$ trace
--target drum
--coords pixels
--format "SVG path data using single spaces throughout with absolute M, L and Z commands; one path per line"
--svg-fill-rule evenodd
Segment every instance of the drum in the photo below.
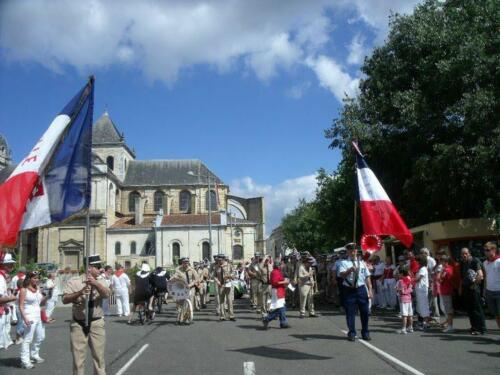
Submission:
M 180 280 L 170 280 L 167 284 L 167 289 L 170 296 L 176 301 L 184 300 L 189 299 L 189 290 L 188 286 L 184 281 Z

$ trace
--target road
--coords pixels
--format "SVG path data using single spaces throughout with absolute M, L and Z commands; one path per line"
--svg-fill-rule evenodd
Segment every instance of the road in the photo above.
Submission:
M 290 329 L 278 329 L 278 322 L 271 323 L 268 330 L 264 331 L 257 314 L 250 309 L 248 300 L 243 299 L 236 302 L 237 322 L 219 322 L 214 312 L 213 303 L 207 309 L 196 314 L 194 324 L 190 326 L 178 326 L 174 324 L 175 318 L 173 303 L 169 303 L 165 311 L 152 324 L 128 326 L 122 318 L 114 317 L 107 318 L 107 333 L 106 356 L 107 374 L 244 374 L 244 366 L 255 368 L 255 374 L 368 374 L 373 373 L 396 374 L 500 374 L 500 342 L 493 341 L 493 336 L 499 336 L 500 332 L 493 330 L 494 321 L 488 320 L 489 334 L 484 336 L 471 336 L 467 334 L 467 318 L 461 317 L 456 320 L 457 333 L 443 334 L 437 328 L 408 335 L 397 335 L 394 330 L 401 324 L 397 318 L 387 314 L 373 316 L 370 322 L 372 339 L 367 345 L 361 341 L 348 342 L 345 337 L 345 318 L 337 312 L 327 308 L 317 310 L 322 315 L 317 318 L 298 319 L 298 311 L 289 311 Z M 46 339 L 42 345 L 41 354 L 47 361 L 29 372 L 33 374 L 71 374 L 71 360 L 68 325 L 71 312 L 66 306 L 55 310 L 56 323 L 46 326 Z M 13 346 L 6 350 L 0 350 L 0 374 L 20 374 L 26 371 L 19 368 L 19 346 Z M 85 373 L 92 374 L 90 359 Z

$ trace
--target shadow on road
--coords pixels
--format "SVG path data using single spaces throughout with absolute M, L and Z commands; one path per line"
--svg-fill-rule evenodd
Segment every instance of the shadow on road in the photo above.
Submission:
M 500 352 L 493 352 L 475 351 L 469 351 L 470 353 L 479 354 L 484 354 L 491 357 L 495 357 L 500 358 Z
M 4 358 L 0 359 L 0 367 L 14 367 L 19 368 L 20 363 L 20 359 L 16 357 L 12 358 Z
M 259 347 L 254 347 L 232 350 L 231 351 L 260 356 L 269 358 L 273 358 L 291 360 L 326 360 L 331 359 L 334 357 L 329 357 L 310 354 L 289 349 L 282 349 L 274 348 L 266 346 L 257 346 Z
M 305 341 L 308 340 L 313 340 L 317 339 L 324 340 L 339 340 L 346 341 L 346 336 L 331 335 L 321 334 L 293 334 L 289 336 Z

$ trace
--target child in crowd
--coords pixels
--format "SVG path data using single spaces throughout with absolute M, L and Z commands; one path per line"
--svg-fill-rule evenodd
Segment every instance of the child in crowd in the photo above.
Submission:
M 398 330 L 397 332 L 402 334 L 411 333 L 413 332 L 412 317 L 413 319 L 412 296 L 412 281 L 407 268 L 405 266 L 399 270 L 399 277 L 398 281 L 396 285 L 396 290 L 398 294 L 400 303 L 400 312 L 402 316 L 402 329 Z
M 422 321 L 422 324 L 417 326 L 417 329 L 424 330 L 428 329 L 428 324 L 430 320 L 430 314 L 428 293 L 429 287 L 429 280 L 427 264 L 427 259 L 423 256 L 418 256 L 417 258 L 420 268 L 415 276 L 415 285 L 416 307 L 417 313 L 419 317 Z

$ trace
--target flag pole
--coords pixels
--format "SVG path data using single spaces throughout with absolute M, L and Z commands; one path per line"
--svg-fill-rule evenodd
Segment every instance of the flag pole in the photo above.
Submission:
M 85 241 L 84 253 L 85 265 L 84 263 L 85 278 L 87 277 L 89 265 L 90 245 L 90 212 L 91 188 L 91 176 L 87 180 L 87 187 L 86 192 L 89 205 L 87 208 L 86 216 L 86 220 Z M 89 327 L 89 320 L 90 298 L 90 294 L 85 296 L 85 327 Z M 93 87 L 95 78 L 92 74 L 89 78 L 89 84 Z M 92 170 L 92 153 L 90 150 L 90 174 Z M 91 151 L 92 143 L 92 137 L 90 137 L 90 143 L 88 146 Z M 90 120 L 93 121 L 93 119 Z
M 357 229 L 357 206 L 356 193 L 354 199 L 353 219 L 353 243 L 356 243 Z M 354 162 L 354 166 L 355 182 L 357 179 L 357 172 L 356 157 L 355 155 Z M 356 140 L 352 142 L 353 147 L 354 146 L 354 142 L 357 142 L 357 140 Z

